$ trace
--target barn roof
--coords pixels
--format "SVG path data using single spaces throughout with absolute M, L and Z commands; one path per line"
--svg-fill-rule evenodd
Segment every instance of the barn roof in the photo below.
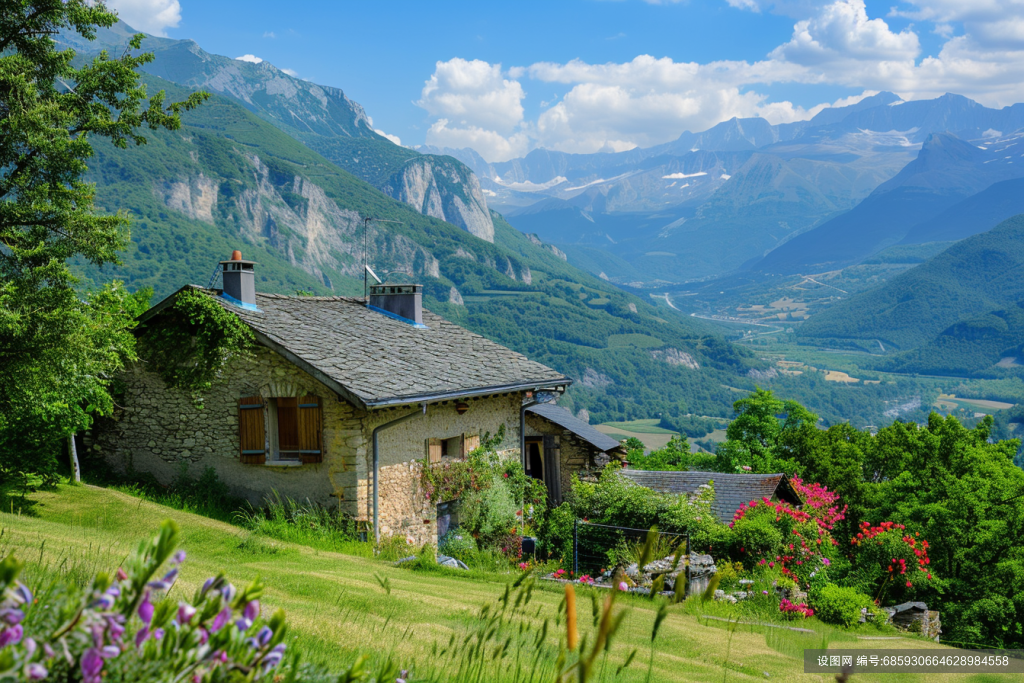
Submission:
M 802 504 L 802 500 L 793 488 L 785 474 L 754 474 L 665 471 L 649 471 L 625 469 L 621 471 L 620 475 L 642 486 L 658 492 L 674 494 L 695 494 L 702 485 L 712 482 L 716 497 L 711 507 L 719 520 L 726 523 L 732 521 L 734 514 L 741 504 L 766 497 L 772 498 L 777 496 L 779 500 L 796 505 Z

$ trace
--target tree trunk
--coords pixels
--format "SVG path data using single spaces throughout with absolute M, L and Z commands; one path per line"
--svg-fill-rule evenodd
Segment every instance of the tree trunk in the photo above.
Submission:
M 73 481 L 80 484 L 81 479 L 80 466 L 75 441 L 75 436 L 72 434 L 69 438 L 69 451 L 71 472 Z

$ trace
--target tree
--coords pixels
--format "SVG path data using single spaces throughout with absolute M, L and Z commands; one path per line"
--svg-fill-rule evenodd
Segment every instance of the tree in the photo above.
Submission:
M 975 429 L 967 429 L 954 417 L 932 413 L 924 429 L 915 424 L 895 423 L 879 431 L 866 461 L 867 473 L 878 480 L 876 503 L 866 514 L 868 522 L 896 519 L 932 542 L 930 566 L 948 582 L 948 589 L 941 599 L 944 640 L 1002 647 L 1021 647 L 1024 643 L 1024 490 L 1024 472 L 1012 463 L 1020 441 L 1015 440 L 987 443 L 993 419 L 986 417 Z
M 758 389 L 752 395 L 733 403 L 737 416 L 729 425 L 726 431 L 727 440 L 717 449 L 719 471 L 732 472 L 738 467 L 757 473 L 794 472 L 796 467 L 783 448 L 785 438 L 804 425 L 816 425 L 819 418 L 795 401 L 783 401 L 775 397 L 772 391 Z
M 92 152 L 90 137 L 105 137 L 119 148 L 146 143 L 139 129 L 179 129 L 181 112 L 195 107 L 208 96 L 197 92 L 184 101 L 165 105 L 163 91 L 149 98 L 136 70 L 153 59 L 152 53 L 137 54 L 143 35 L 135 36 L 122 56 L 112 58 L 104 52 L 85 65 L 75 66 L 73 49 L 58 50 L 53 35 L 70 30 L 94 40 L 97 27 L 111 27 L 118 18 L 99 0 L 0 0 L 0 378 L 0 473 L 29 472 L 53 474 L 57 448 L 67 436 L 88 426 L 94 414 L 108 413 L 114 405 L 110 393 L 113 374 L 134 357 L 133 320 L 149 301 L 146 293 L 131 295 L 117 282 L 83 298 L 79 296 L 67 261 L 75 257 L 98 265 L 117 262 L 117 252 L 127 243 L 129 222 L 126 215 L 99 216 L 93 212 L 94 188 L 81 180 Z

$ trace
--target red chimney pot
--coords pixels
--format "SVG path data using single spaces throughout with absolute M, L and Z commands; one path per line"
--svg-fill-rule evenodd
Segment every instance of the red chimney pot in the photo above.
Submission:
M 230 261 L 241 261 L 242 259 L 242 255 L 240 250 L 234 250 L 232 253 Z

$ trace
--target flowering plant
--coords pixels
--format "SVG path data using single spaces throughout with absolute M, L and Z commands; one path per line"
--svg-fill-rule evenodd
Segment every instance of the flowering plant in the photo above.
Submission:
M 589 574 L 584 574 L 579 577 L 578 582 L 582 584 L 589 585 L 594 585 L 595 581 Z
M 780 601 L 779 608 L 782 613 L 788 617 L 795 618 L 801 617 L 806 618 L 813 616 L 814 612 L 806 603 L 802 603 L 796 604 L 785 598 Z
M 834 530 L 834 525 L 844 519 L 848 509 L 848 505 L 839 506 L 840 497 L 838 493 L 828 491 L 826 487 L 816 483 L 807 484 L 797 476 L 792 476 L 789 481 L 804 502 L 803 508 L 816 523 L 824 529 L 830 531 Z
M 781 571 L 782 575 L 794 581 L 798 586 L 807 584 L 811 574 L 820 566 L 820 559 L 828 559 L 837 544 L 826 527 L 805 511 L 793 509 L 789 504 L 764 498 L 741 504 L 729 526 L 733 529 L 734 543 L 740 559 L 749 567 L 757 567 Z
M 920 537 L 920 532 L 908 533 L 904 524 L 886 521 L 875 526 L 863 521 L 858 532 L 851 540 L 856 566 L 856 577 L 862 590 L 880 597 L 887 590 L 893 587 L 904 594 L 914 588 L 915 582 L 931 582 L 934 578 L 930 568 L 929 541 Z
M 80 680 L 84 683 L 101 683 L 104 679 L 199 683 L 274 680 L 280 674 L 291 680 L 324 680 L 325 673 L 305 666 L 299 672 L 296 659 L 285 661 L 285 616 L 279 609 L 268 621 L 260 619 L 262 585 L 255 582 L 240 591 L 221 575 L 209 578 L 189 601 L 174 601 L 165 597 L 176 582 L 180 567 L 186 558 L 184 551 L 175 551 L 179 531 L 174 523 L 167 520 L 156 537 L 143 543 L 113 576 L 100 572 L 85 591 L 54 581 L 35 596 L 18 578 L 23 565 L 10 555 L 0 565 L 0 680 Z M 341 680 L 364 680 L 369 673 L 364 670 L 365 658 L 360 658 Z M 170 569 L 157 578 L 159 570 L 167 562 Z

